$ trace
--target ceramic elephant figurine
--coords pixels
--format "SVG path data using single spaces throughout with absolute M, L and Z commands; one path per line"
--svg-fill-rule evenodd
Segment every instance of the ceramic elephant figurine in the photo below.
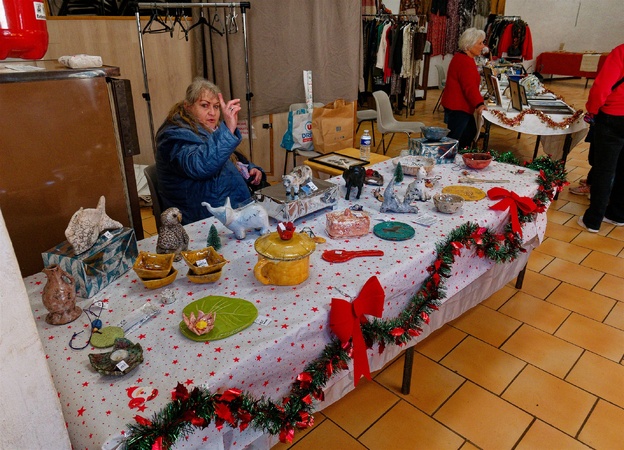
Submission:
M 347 190 L 345 199 L 349 201 L 350 191 L 352 187 L 358 187 L 356 198 L 359 199 L 361 194 L 364 183 L 366 172 L 365 168 L 361 166 L 352 166 L 345 170 L 342 175 L 346 183 L 346 188 Z

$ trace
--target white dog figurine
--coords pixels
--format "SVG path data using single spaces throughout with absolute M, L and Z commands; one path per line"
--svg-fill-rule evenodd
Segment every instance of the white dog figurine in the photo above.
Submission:
M 305 165 L 301 165 L 293 168 L 292 172 L 287 175 L 283 175 L 283 184 L 286 191 L 286 195 L 292 195 L 293 197 L 298 195 L 300 186 L 307 184 L 308 182 L 312 180 L 312 169 Z
M 201 205 L 207 208 L 210 213 L 215 217 L 227 228 L 234 232 L 236 238 L 240 240 L 246 238 L 246 230 L 251 229 L 260 230 L 260 234 L 264 235 L 270 232 L 268 215 L 264 207 L 258 203 L 252 203 L 237 209 L 232 209 L 229 197 L 228 197 L 224 206 L 212 208 L 208 202 L 202 202 Z

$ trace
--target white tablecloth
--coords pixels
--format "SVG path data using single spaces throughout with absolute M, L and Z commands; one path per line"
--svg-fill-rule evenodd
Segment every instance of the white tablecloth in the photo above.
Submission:
M 25 279 L 33 311 L 75 449 L 114 448 L 136 414 L 149 418 L 171 400 L 170 392 L 179 381 L 190 388 L 202 384 L 215 392 L 233 388 L 278 400 L 288 393 L 290 385 L 309 362 L 317 358 L 331 338 L 328 325 L 328 312 L 332 297 L 345 298 L 338 290 L 356 297 L 367 278 L 377 275 L 385 291 L 384 318 L 395 317 L 405 306 L 427 275 L 426 267 L 432 263 L 436 255 L 435 246 L 454 228 L 468 221 L 497 230 L 508 222 L 508 213 L 488 209 L 494 202 L 486 198 L 476 202 L 466 202 L 461 212 L 451 215 L 439 214 L 431 201 L 422 204 L 421 209 L 436 217 L 437 223 L 428 228 L 414 224 L 412 214 L 379 214 L 380 203 L 372 196 L 372 186 L 365 186 L 360 200 L 338 200 L 339 210 L 358 202 L 371 213 L 375 224 L 382 217 L 405 222 L 415 227 L 416 235 L 408 241 L 384 241 L 372 233 L 356 239 L 332 240 L 325 234 L 325 210 L 296 221 L 297 228 L 308 226 L 319 236 L 327 237 L 327 243 L 318 245 L 310 260 L 310 277 L 300 285 L 291 287 L 262 285 L 252 274 L 257 259 L 253 244 L 258 235 L 252 231 L 244 241 L 237 241 L 231 232 L 212 218 L 186 226 L 192 249 L 205 247 L 210 224 L 216 224 L 223 243 L 222 253 L 229 261 L 220 280 L 213 284 L 195 285 L 185 277 L 186 267 L 183 261 L 175 263 L 180 275 L 170 287 L 178 293 L 178 302 L 163 306 L 159 296 L 163 289 L 147 290 L 133 271 L 128 272 L 94 297 L 80 302 L 81 307 L 98 300 L 106 301 L 107 307 L 101 317 L 105 325 L 117 325 L 123 317 L 147 302 L 158 304 L 162 313 L 126 337 L 143 346 L 145 362 L 124 377 L 103 377 L 91 368 L 86 354 L 99 351 L 90 347 L 81 351 L 71 350 L 68 344 L 73 332 L 85 329 L 73 345 L 84 343 L 89 324 L 84 315 L 74 322 L 63 326 L 51 326 L 44 322 L 46 311 L 42 304 L 41 293 L 46 281 L 42 272 Z M 446 284 L 448 298 L 419 339 L 493 293 L 516 275 L 526 261 L 526 253 L 514 263 L 497 265 L 463 249 Z M 261 317 L 270 319 L 269 325 L 253 325 L 228 339 L 210 342 L 195 342 L 182 337 L 179 328 L 183 306 L 207 295 L 221 295 L 247 299 L 255 304 Z M 276 439 L 251 429 L 240 432 L 226 428 L 220 432 L 211 426 L 179 442 L 174 448 L 242 448 L 255 441 L 255 448 L 265 448 Z M 512 180 L 500 186 L 531 198 L 537 190 L 536 172 L 528 170 L 518 174 L 517 167 L 494 162 L 485 170 L 471 173 L 477 177 Z M 331 264 L 321 259 L 322 250 L 331 249 L 383 249 L 386 256 L 354 259 L 348 262 Z M 353 388 L 350 372 L 343 371 L 329 381 L 326 392 L 326 404 L 331 403 Z M 546 220 L 543 212 L 536 221 L 524 226 L 524 238 L 530 248 L 537 246 L 545 231 Z M 442 177 L 434 191 L 446 185 L 456 184 L 464 165 L 441 165 L 434 168 L 434 175 Z M 370 350 L 371 370 L 376 370 L 405 348 L 388 347 L 382 355 Z M 390 160 L 375 166 L 388 181 L 395 167 Z M 138 243 L 141 250 L 154 251 L 156 238 L 152 237 Z M 407 176 L 398 189 L 400 197 L 413 178 Z M 474 184 L 485 191 L 495 184 Z M 345 188 L 341 178 L 333 178 L 335 182 Z M 131 399 L 138 394 L 144 401 Z

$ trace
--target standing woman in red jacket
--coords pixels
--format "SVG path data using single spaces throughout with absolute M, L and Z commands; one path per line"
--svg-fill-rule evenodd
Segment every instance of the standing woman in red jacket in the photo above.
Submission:
M 591 170 L 592 176 L 590 187 L 590 204 L 583 216 L 579 217 L 578 224 L 589 232 L 598 233 L 603 222 L 618 226 L 624 226 L 624 43 L 613 49 L 606 59 L 591 88 L 586 105 L 587 115 L 594 119 L 594 131 L 592 143 L 593 159 Z
M 459 38 L 459 51 L 453 57 L 449 66 L 441 102 L 445 112 L 445 122 L 451 131 L 448 136 L 459 141 L 459 148 L 469 147 L 476 136 L 477 130 L 474 115 L 475 110 L 480 114 L 486 107 L 480 91 L 481 78 L 474 58 L 481 55 L 484 46 L 485 32 L 474 28 L 469 28 Z

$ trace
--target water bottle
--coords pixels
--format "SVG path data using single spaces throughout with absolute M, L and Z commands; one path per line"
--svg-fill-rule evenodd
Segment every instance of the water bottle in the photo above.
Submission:
M 360 146 L 360 159 L 367 161 L 371 160 L 370 159 L 371 136 L 368 130 L 364 130 L 364 131 L 361 137 Z

